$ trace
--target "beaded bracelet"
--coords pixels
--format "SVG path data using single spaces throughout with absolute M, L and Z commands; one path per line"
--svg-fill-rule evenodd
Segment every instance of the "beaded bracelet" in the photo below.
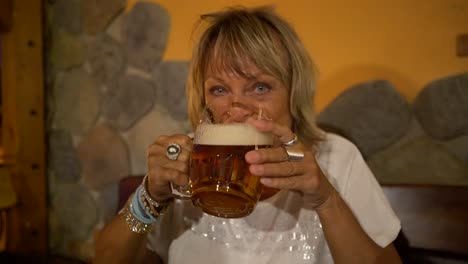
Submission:
M 151 228 L 153 223 L 145 223 L 138 219 L 132 211 L 132 205 L 131 201 L 133 200 L 134 195 L 132 195 L 127 201 L 126 205 L 120 210 L 119 215 L 123 215 L 125 221 L 131 231 L 140 234 L 146 234 Z
M 141 193 L 145 201 L 149 202 L 148 208 L 150 208 L 153 214 L 153 216 L 157 217 L 163 215 L 166 211 L 169 204 L 172 199 L 167 199 L 163 201 L 158 202 L 152 199 L 147 190 L 147 188 L 148 174 L 146 174 L 142 181 L 142 182 L 140 186 L 142 186 Z
M 157 216 L 154 216 L 150 208 L 147 207 L 142 200 L 142 196 L 141 193 L 143 188 L 141 184 L 135 192 L 135 195 L 134 195 L 130 204 L 130 210 L 134 215 L 136 218 L 145 223 L 150 224 L 156 222 Z
M 146 185 L 147 185 L 147 179 L 148 175 L 146 175 L 141 183 L 132 196 L 128 199 L 126 204 L 119 213 L 119 214 L 123 215 L 127 224 L 132 231 L 136 233 L 143 234 L 148 232 L 153 224 L 158 220 L 159 216 L 163 215 L 167 209 L 170 199 L 168 199 L 162 202 L 156 202 L 149 196 Z

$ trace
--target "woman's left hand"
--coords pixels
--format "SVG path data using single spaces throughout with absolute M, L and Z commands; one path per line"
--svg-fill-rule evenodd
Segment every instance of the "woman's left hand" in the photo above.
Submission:
M 271 133 L 278 138 L 280 142 L 275 147 L 255 150 L 246 153 L 245 158 L 250 165 L 250 172 L 257 176 L 262 177 L 261 182 L 266 186 L 281 189 L 288 189 L 300 191 L 304 196 L 304 201 L 307 207 L 318 209 L 336 192 L 334 188 L 330 183 L 321 170 L 316 160 L 314 152 L 311 147 L 305 147 L 298 141 L 294 147 L 303 150 L 304 156 L 303 160 L 294 161 L 290 159 L 283 144 L 293 139 L 295 135 L 288 127 L 269 121 L 249 119 L 248 122 L 260 131 L 264 132 Z

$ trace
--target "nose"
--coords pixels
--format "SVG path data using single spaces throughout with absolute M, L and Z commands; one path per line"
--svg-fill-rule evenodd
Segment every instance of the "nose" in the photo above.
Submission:
M 250 107 L 249 106 L 239 102 L 233 102 L 231 105 L 229 112 L 230 118 L 229 116 L 229 120 L 232 122 L 244 122 L 248 119 L 247 118 L 253 115 L 255 111 Z

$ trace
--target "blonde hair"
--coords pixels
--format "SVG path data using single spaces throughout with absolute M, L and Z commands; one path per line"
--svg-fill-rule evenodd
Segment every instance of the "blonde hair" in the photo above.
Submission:
M 187 85 L 188 109 L 189 117 L 193 127 L 199 122 L 198 117 L 204 106 L 204 89 L 205 75 L 208 69 L 216 71 L 225 71 L 245 76 L 242 67 L 246 61 L 253 63 L 257 68 L 281 81 L 289 90 L 289 110 L 293 119 L 293 130 L 303 143 L 311 146 L 323 139 L 323 132 L 316 126 L 313 108 L 313 101 L 315 86 L 316 71 L 313 63 L 308 53 L 293 28 L 284 20 L 273 12 L 271 8 L 265 7 L 250 9 L 243 7 L 233 7 L 220 12 L 207 14 L 201 16 L 200 22 L 206 22 L 207 26 L 200 38 L 198 43 L 194 48 L 190 72 Z

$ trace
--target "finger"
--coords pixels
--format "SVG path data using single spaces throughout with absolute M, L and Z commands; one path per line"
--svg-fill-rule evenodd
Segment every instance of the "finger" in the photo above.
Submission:
M 169 184 L 171 176 L 172 177 L 169 173 L 162 168 L 157 168 L 156 171 L 151 171 L 148 173 L 147 186 L 148 191 L 150 196 L 157 200 L 164 200 L 172 197 L 172 190 Z
M 148 158 L 152 156 L 159 156 L 167 158 L 169 161 L 170 159 L 166 157 L 167 151 L 167 146 L 164 146 L 156 144 L 153 144 L 148 147 L 148 152 L 147 154 Z M 181 150 L 179 155 L 176 160 L 180 160 L 185 161 L 189 159 L 190 155 L 191 149 L 183 148 L 181 146 Z
M 149 172 L 152 177 L 150 177 L 151 181 L 156 186 L 167 186 L 171 182 L 177 185 L 186 185 L 188 182 L 188 174 L 179 171 L 174 169 L 169 169 L 158 166 L 154 166 Z
M 188 181 L 188 163 L 190 154 L 192 147 L 192 142 L 191 138 L 185 135 L 173 135 L 171 136 L 161 136 L 156 139 L 155 143 L 149 146 L 147 151 L 148 179 L 148 189 L 151 195 L 161 199 L 171 197 L 172 193 L 169 183 L 172 182 L 178 185 L 185 185 Z M 173 143 L 178 144 L 181 148 L 181 152 L 179 155 L 177 160 L 170 160 L 167 156 L 167 146 Z
M 161 159 L 168 161 L 172 161 L 166 156 L 167 152 L 167 147 L 156 144 L 152 144 L 148 149 L 148 160 L 152 157 L 165 157 Z M 182 149 L 176 161 L 180 161 L 185 162 L 189 161 L 190 154 L 191 150 L 183 149 Z
M 184 135 L 176 135 L 174 136 L 159 136 L 155 143 L 149 146 L 147 156 L 148 154 L 147 161 L 148 170 L 152 170 L 155 166 L 159 166 L 166 169 L 174 169 L 182 173 L 188 173 L 188 163 L 190 155 L 191 147 L 192 143 L 190 138 Z M 181 145 L 181 152 L 176 160 L 170 160 L 167 156 L 167 142 L 176 142 Z
M 264 177 L 260 179 L 261 183 L 268 187 L 280 189 L 290 189 L 299 190 L 303 189 L 305 185 L 304 178 L 303 176 L 294 176 L 290 177 L 276 178 L 268 177 Z
M 249 166 L 249 171 L 253 174 L 258 176 L 271 177 L 290 177 L 305 174 L 305 169 L 302 163 L 296 162 L 287 161 L 285 162 L 276 163 L 254 164 Z
M 294 134 L 289 127 L 282 125 L 279 124 L 269 120 L 257 120 L 253 118 L 249 118 L 246 122 L 257 128 L 259 131 L 263 132 L 267 132 L 271 133 L 275 136 L 281 141 L 279 142 L 285 143 L 290 141 L 294 138 Z
M 148 159 L 148 168 L 152 168 L 157 166 L 161 167 L 165 169 L 171 169 L 176 170 L 182 173 L 188 173 L 189 168 L 187 160 L 183 160 L 183 158 L 176 160 L 170 160 L 166 157 L 156 156 L 150 156 Z
M 287 153 L 283 147 L 276 147 L 274 148 L 263 148 L 256 150 L 250 151 L 246 153 L 245 158 L 246 161 L 251 164 L 256 164 L 267 163 L 280 162 L 287 161 L 289 158 Z
M 189 178 L 188 174 L 182 173 L 180 171 L 169 169 L 164 169 L 162 173 L 166 174 L 166 179 L 169 179 L 169 181 L 177 185 L 183 186 L 188 184 L 189 180 Z
M 168 136 L 160 136 L 156 139 L 155 144 L 163 147 L 166 149 L 169 144 L 175 143 L 179 145 L 182 149 L 182 150 L 186 150 L 190 152 L 192 148 L 192 139 L 186 135 L 182 134 L 174 134 L 176 135 Z

